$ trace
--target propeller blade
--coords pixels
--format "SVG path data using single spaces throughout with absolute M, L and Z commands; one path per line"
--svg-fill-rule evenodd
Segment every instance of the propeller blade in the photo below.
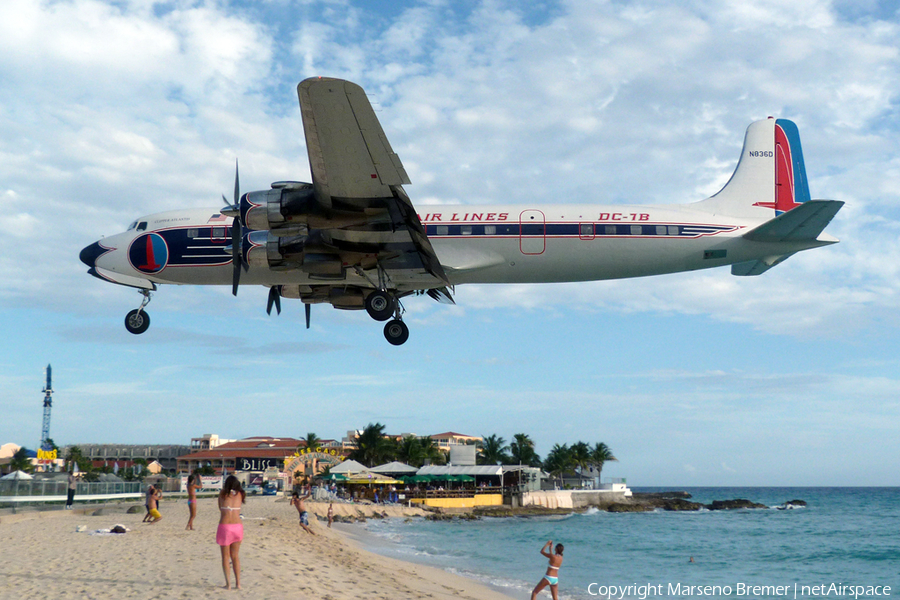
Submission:
M 236 157 L 236 171 L 235 176 L 234 199 L 234 205 L 239 206 L 240 197 L 239 188 L 239 180 L 238 161 Z
M 232 250 L 233 272 L 233 287 L 232 291 L 234 296 L 237 295 L 242 265 L 241 253 L 242 239 L 242 229 L 238 218 L 234 218 L 232 224 Z
M 271 310 L 274 305 L 279 316 L 281 311 L 280 294 L 278 288 L 274 286 L 270 287 L 268 296 L 267 305 L 267 314 L 271 315 Z
M 307 303 L 305 304 L 305 308 L 306 328 L 308 329 L 310 328 L 311 306 L 311 304 Z

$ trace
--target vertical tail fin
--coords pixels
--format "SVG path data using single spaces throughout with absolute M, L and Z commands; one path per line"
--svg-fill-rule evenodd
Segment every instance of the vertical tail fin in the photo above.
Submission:
M 723 189 L 710 198 L 699 203 L 704 211 L 740 218 L 767 220 L 790 210 L 810 199 L 810 195 L 798 130 L 795 124 L 790 120 L 770 118 L 752 123 L 747 130 L 740 159 L 732 177 Z

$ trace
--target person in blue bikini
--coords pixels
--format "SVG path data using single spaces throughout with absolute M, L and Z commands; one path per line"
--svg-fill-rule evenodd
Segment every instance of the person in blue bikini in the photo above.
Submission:
M 540 591 L 549 585 L 553 600 L 558 600 L 558 575 L 563 559 L 563 554 L 564 546 L 561 544 L 557 544 L 554 552 L 552 540 L 546 543 L 539 553 L 548 558 L 549 562 L 545 576 L 539 582 L 534 589 L 531 595 L 531 600 L 534 600 Z

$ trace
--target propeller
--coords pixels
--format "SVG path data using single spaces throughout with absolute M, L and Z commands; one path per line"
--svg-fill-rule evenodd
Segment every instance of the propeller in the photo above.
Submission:
M 236 297 L 240 281 L 241 269 L 248 270 L 250 265 L 243 261 L 242 250 L 242 243 L 243 233 L 239 211 L 240 194 L 238 162 L 236 158 L 236 163 L 234 193 L 234 204 L 229 206 L 223 194 L 223 200 L 226 205 L 226 209 L 222 213 L 233 217 L 231 232 L 231 247 L 233 267 L 233 282 L 232 293 Z

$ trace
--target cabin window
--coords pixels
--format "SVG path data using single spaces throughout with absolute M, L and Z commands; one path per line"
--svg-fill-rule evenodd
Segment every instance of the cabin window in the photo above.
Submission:
M 660 235 L 663 236 L 667 235 L 667 231 L 668 231 L 667 227 L 663 225 L 659 225 L 655 227 L 656 231 L 656 235 Z
M 472 235 L 473 230 L 471 225 L 462 225 L 460 231 L 461 235 Z
M 642 226 L 640 225 L 631 225 L 630 228 L 630 233 L 633 235 L 642 235 L 643 231 L 642 230 Z
M 484 235 L 496 235 L 496 226 L 494 225 L 485 225 L 484 228 Z
M 226 227 L 212 227 L 212 239 L 220 239 L 226 236 Z
M 200 237 L 199 236 L 199 229 L 197 228 L 191 228 L 187 230 L 187 237 L 192 239 Z
M 443 225 L 438 225 L 436 228 L 436 235 L 443 236 L 445 236 L 449 234 L 449 226 Z
M 579 233 L 580 237 L 584 238 L 588 238 L 593 237 L 594 233 L 594 229 L 593 224 L 589 223 L 581 223 L 579 229 Z
M 147 226 L 147 222 L 140 222 L 137 227 L 137 231 L 142 231 L 146 230 Z
M 673 236 L 678 236 L 679 234 L 679 229 L 677 225 L 669 225 L 668 228 L 668 235 Z
M 127 229 L 129 231 L 135 229 L 135 228 L 137 225 L 137 221 L 132 222 Z
M 617 234 L 617 230 L 615 225 L 605 225 L 604 228 L 604 233 L 607 235 L 615 235 Z

